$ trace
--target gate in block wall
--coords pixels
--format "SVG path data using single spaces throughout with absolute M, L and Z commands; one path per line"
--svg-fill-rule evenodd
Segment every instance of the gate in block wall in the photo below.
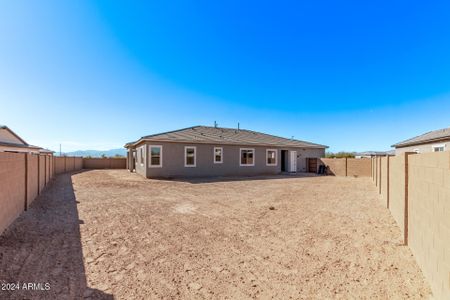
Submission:
M 316 158 L 307 158 L 307 171 L 310 173 L 317 173 L 318 159 Z

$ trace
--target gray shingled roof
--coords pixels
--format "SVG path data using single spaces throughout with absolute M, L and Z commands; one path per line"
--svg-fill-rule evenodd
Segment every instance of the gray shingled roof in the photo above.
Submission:
M 308 148 L 328 148 L 328 146 L 293 139 L 289 139 L 262 133 L 243 129 L 237 129 L 216 127 L 200 126 L 196 126 L 152 135 L 145 136 L 135 142 L 127 143 L 124 147 L 128 147 L 144 141 L 161 141 L 178 142 L 201 143 L 225 144 L 248 145 L 263 145 Z
M 446 128 L 428 132 L 424 134 L 414 137 L 392 145 L 392 147 L 397 147 L 395 148 L 409 146 L 431 142 L 437 141 L 445 139 L 450 139 L 450 127 Z

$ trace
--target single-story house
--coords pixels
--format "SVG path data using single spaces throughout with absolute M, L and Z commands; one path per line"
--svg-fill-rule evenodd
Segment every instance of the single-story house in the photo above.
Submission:
M 431 131 L 426 133 L 406 140 L 392 145 L 395 149 L 396 155 L 406 152 L 410 152 L 423 153 L 431 152 L 450 151 L 450 128 L 438 129 L 440 130 Z
M 317 168 L 317 158 L 324 157 L 327 146 L 294 139 L 289 139 L 249 130 L 202 126 L 196 126 L 168 132 L 145 136 L 134 142 L 126 143 L 127 153 L 128 169 L 149 178 L 203 177 L 216 176 L 246 176 L 268 174 L 278 174 L 284 172 L 306 172 L 310 169 L 307 164 L 309 160 Z
M 11 130 L 11 129 L 4 125 L 0 125 L 0 152 L 13 152 L 18 153 L 16 152 L 34 153 L 38 154 L 39 153 L 52 154 L 53 152 L 41 148 L 41 147 L 30 145 L 26 142 L 19 136 Z

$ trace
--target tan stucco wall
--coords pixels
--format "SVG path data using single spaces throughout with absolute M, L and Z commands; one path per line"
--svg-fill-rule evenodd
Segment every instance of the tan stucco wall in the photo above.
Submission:
M 411 249 L 419 265 L 432 288 L 434 299 L 450 299 L 450 151 L 442 152 L 415 154 L 404 153 L 394 157 L 389 157 L 389 165 L 387 165 L 387 158 L 381 158 L 381 168 L 376 169 L 374 175 L 375 179 L 379 176 L 381 184 L 381 194 L 384 202 L 387 196 L 384 187 L 387 183 L 386 169 L 389 168 L 389 210 L 404 234 L 405 242 Z M 380 158 L 374 160 L 375 167 Z
M 384 207 L 388 207 L 388 202 L 387 204 L 388 198 L 388 172 L 387 174 L 388 168 L 388 158 L 390 161 L 390 157 L 381 157 L 381 163 L 380 161 L 381 167 L 381 173 L 380 188 Z
M 82 163 L 82 158 L 64 157 L 55 157 L 47 155 L 43 155 L 27 153 L 16 153 L 0 152 L 0 234 L 4 231 L 25 208 L 30 206 L 37 196 L 51 181 L 56 172 L 64 173 L 64 160 L 67 160 L 67 168 L 72 171 L 75 166 L 76 170 L 81 169 Z M 60 169 L 54 171 L 53 166 Z
M 356 159 L 354 158 L 321 158 L 319 162 L 327 167 L 327 175 L 344 176 L 367 177 L 371 177 L 372 167 L 372 163 L 371 159 L 367 158 Z
M 27 193 L 27 202 L 28 208 L 37 196 L 38 194 L 38 187 L 39 189 L 38 182 L 38 155 L 28 155 L 28 161 L 27 166 L 28 164 L 27 181 L 28 190 Z
M 420 153 L 428 153 L 433 152 L 433 146 L 436 145 L 440 145 L 444 144 L 445 146 L 445 151 L 450 151 L 450 138 L 449 140 L 445 140 L 438 142 L 434 142 L 426 144 L 420 145 L 410 146 L 401 148 L 397 148 L 395 149 L 396 155 L 398 155 L 405 152 L 415 152 L 416 148 Z
M 38 185 L 39 183 L 39 189 L 40 191 L 44 188 L 45 184 L 45 157 L 41 156 L 39 156 L 39 180 Z
M 347 161 L 347 176 L 369 177 L 371 176 L 371 160 L 368 158 L 363 158 L 359 159 L 353 158 L 348 158 Z
M 321 163 L 326 166 L 327 166 L 327 169 L 328 175 L 342 176 L 346 176 L 346 164 L 345 159 L 333 158 L 321 158 Z
M 83 161 L 83 168 L 86 169 L 125 169 L 126 167 L 126 158 L 84 158 Z
M 390 172 L 389 176 L 390 180 L 389 191 L 390 198 L 389 199 L 389 209 L 392 215 L 399 226 L 400 230 L 404 233 L 405 201 L 405 154 L 401 154 L 401 155 L 390 158 L 390 166 L 389 170 Z
M 24 210 L 25 196 L 25 154 L 5 153 L 0 153 L 0 209 L 0 233 L 15 220 L 16 217 Z
M 450 299 L 450 152 L 442 152 L 440 153 L 431 153 L 409 156 L 409 193 L 408 197 L 409 207 L 408 211 L 409 245 L 418 263 L 431 286 L 435 299 Z
M 55 157 L 54 160 L 54 166 L 55 174 L 60 174 L 65 172 L 65 157 Z

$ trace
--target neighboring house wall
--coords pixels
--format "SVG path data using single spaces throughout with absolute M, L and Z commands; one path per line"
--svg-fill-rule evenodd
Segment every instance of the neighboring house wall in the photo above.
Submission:
M 408 152 L 416 152 L 417 149 L 419 153 L 427 153 L 434 152 L 433 150 L 433 146 L 437 146 L 444 145 L 444 151 L 450 151 L 450 139 L 448 140 L 440 141 L 419 145 L 409 146 L 395 149 L 396 155 L 403 154 L 401 153 Z
M 35 153 L 39 153 L 39 149 L 35 148 L 25 147 L 18 147 L 10 146 L 0 145 L 0 152 L 22 152 Z
M 325 149 L 308 149 L 296 148 L 251 146 L 245 145 L 240 146 L 236 145 L 205 144 L 185 143 L 155 142 L 153 143 L 147 143 L 143 150 L 139 150 L 141 146 L 136 148 L 137 153 L 136 168 L 136 172 L 149 178 L 168 177 L 194 177 L 217 176 L 244 176 L 264 174 L 277 174 L 281 172 L 281 150 L 297 151 L 297 171 L 302 172 L 306 171 L 306 158 L 311 157 L 323 157 L 325 153 Z M 151 145 L 162 146 L 162 167 L 154 167 L 150 166 L 148 153 L 150 153 L 149 146 Z M 240 166 L 240 148 L 250 148 L 255 149 L 254 157 L 255 161 L 254 166 Z M 185 167 L 185 146 L 196 146 L 196 167 Z M 277 158 L 275 167 L 266 165 L 266 149 L 277 149 Z M 214 147 L 223 147 L 223 163 L 214 163 Z M 140 157 L 140 151 L 144 151 L 144 164 L 141 164 Z M 289 153 L 286 159 L 290 159 Z

